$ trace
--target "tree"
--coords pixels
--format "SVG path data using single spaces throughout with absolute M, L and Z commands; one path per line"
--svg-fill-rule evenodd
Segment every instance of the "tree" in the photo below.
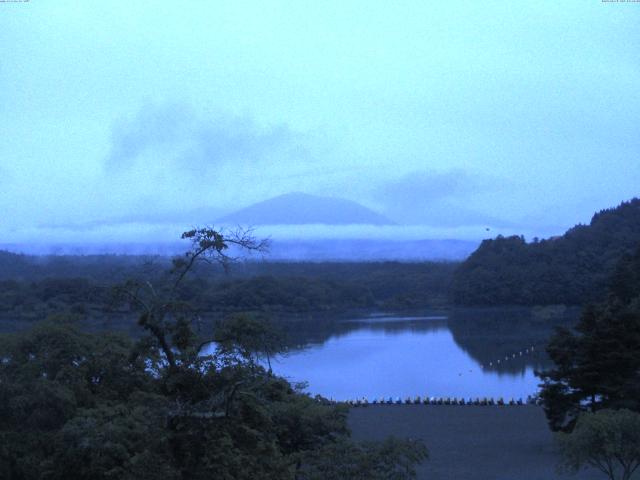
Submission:
M 200 261 L 215 262 L 227 266 L 231 259 L 227 252 L 230 245 L 246 249 L 261 249 L 263 244 L 243 234 L 227 237 L 212 229 L 196 229 L 182 235 L 192 241 L 192 248 L 184 257 L 176 259 L 164 282 L 128 281 L 117 291 L 135 310 L 144 335 L 136 341 L 119 335 L 83 333 L 71 318 L 55 318 L 28 331 L 0 337 L 0 478 L 11 480 L 55 480 L 160 479 L 181 480 L 278 478 L 294 480 L 301 477 L 303 470 L 326 461 L 316 453 L 331 450 L 332 444 L 346 446 L 348 452 L 377 459 L 354 469 L 351 455 L 335 455 L 335 467 L 355 472 L 352 478 L 381 478 L 382 472 L 398 470 L 392 478 L 413 479 L 412 465 L 424 458 L 416 453 L 416 444 L 394 443 L 392 448 L 370 444 L 358 446 L 350 441 L 346 421 L 347 407 L 327 404 L 300 392 L 285 380 L 270 374 L 255 360 L 259 351 L 275 352 L 276 344 L 266 325 L 248 317 L 232 319 L 218 331 L 219 344 L 206 354 L 201 348 L 208 342 L 198 330 L 198 314 L 185 299 L 184 280 Z
M 558 438 L 562 457 L 561 468 L 576 473 L 586 466 L 591 466 L 603 472 L 611 480 L 629 480 L 640 465 L 640 414 L 625 409 L 620 410 L 601 410 L 595 413 L 585 413 L 581 414 L 572 433 L 559 433 Z
M 234 258 L 228 254 L 229 248 L 234 247 L 242 251 L 264 251 L 267 247 L 266 241 L 257 241 L 247 230 L 238 230 L 228 234 L 209 228 L 200 228 L 184 232 L 180 238 L 191 240 L 191 249 L 182 257 L 173 258 L 173 267 L 164 283 L 156 287 L 149 281 L 129 281 L 118 289 L 121 297 L 129 301 L 132 307 L 139 312 L 138 324 L 150 333 L 155 340 L 155 346 L 171 369 L 176 369 L 178 362 L 193 363 L 197 358 L 204 343 L 195 344 L 192 337 L 193 333 L 191 325 L 200 319 L 190 305 L 183 300 L 180 289 L 187 275 L 201 262 L 220 264 L 227 270 Z M 176 352 L 183 357 L 176 359 Z
M 218 350 L 230 354 L 235 353 L 257 365 L 259 360 L 258 356 L 263 355 L 267 362 L 271 374 L 271 358 L 285 349 L 284 335 L 265 319 L 246 314 L 235 314 L 230 316 L 216 326 L 213 340 L 217 345 Z
M 567 329 L 560 329 L 551 340 L 546 350 L 555 364 L 554 368 L 540 373 L 543 382 L 541 394 L 549 423 L 553 430 L 571 430 L 580 412 L 611 408 L 615 409 L 624 408 L 640 411 L 640 274 L 640 247 L 635 254 L 623 257 L 614 274 L 607 303 L 586 307 L 574 332 Z
M 0 410 L 0 477 L 8 479 L 41 479 L 45 472 L 69 468 L 67 478 L 93 478 L 74 475 L 73 465 L 78 466 L 78 461 L 57 463 L 53 460 L 69 446 L 63 433 L 84 411 L 88 417 L 91 412 L 114 405 L 119 406 L 114 411 L 125 408 L 138 392 L 152 391 L 154 379 L 145 372 L 145 364 L 142 360 L 132 361 L 128 358 L 132 343 L 127 337 L 111 334 L 94 335 L 81 332 L 70 317 L 55 317 L 35 326 L 31 330 L 11 335 L 3 335 L 0 340 Z M 98 436 L 95 423 L 90 423 L 85 432 L 93 431 Z M 153 448 L 153 441 L 148 441 L 141 453 Z
M 574 305 L 602 301 L 607 292 L 607 280 L 615 269 L 618 262 L 624 255 L 633 252 L 640 240 L 640 198 L 634 198 L 614 208 L 600 211 L 594 215 L 589 225 L 576 225 L 563 235 L 527 244 L 521 236 L 499 237 L 492 240 L 485 240 L 457 269 L 453 277 L 451 292 L 454 303 L 468 305 L 530 305 L 559 304 Z

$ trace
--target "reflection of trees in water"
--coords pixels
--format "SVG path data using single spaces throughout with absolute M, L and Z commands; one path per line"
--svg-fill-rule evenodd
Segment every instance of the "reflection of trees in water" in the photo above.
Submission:
M 280 319 L 277 323 L 286 333 L 288 347 L 292 350 L 300 350 L 315 345 L 320 345 L 331 339 L 338 339 L 356 331 L 368 330 L 374 332 L 383 332 L 389 335 L 398 335 L 410 332 L 420 333 L 443 330 L 447 330 L 447 320 L 442 318 L 426 318 L 425 312 L 421 311 L 419 317 L 413 312 L 399 314 L 392 316 L 365 316 L 359 317 L 344 315 L 335 315 L 311 314 L 302 318 Z M 442 316 L 441 312 L 432 316 Z
M 545 352 L 545 347 L 556 326 L 571 326 L 578 320 L 579 308 L 555 307 L 458 309 L 451 310 L 448 326 L 457 345 L 488 370 L 512 374 L 523 373 L 528 366 L 539 370 L 548 364 L 549 360 Z M 525 353 L 525 349 L 534 347 L 533 352 Z
M 295 350 L 324 343 L 331 338 L 340 338 L 354 331 L 366 329 L 373 331 L 382 331 L 388 334 L 401 334 L 410 331 L 415 333 L 447 329 L 446 318 L 423 319 L 427 315 L 424 311 L 416 312 L 403 312 L 393 315 L 372 315 L 369 311 L 354 313 L 319 312 L 299 314 L 278 314 L 267 312 L 247 312 L 252 315 L 269 320 L 275 327 L 284 333 L 286 345 L 289 349 Z M 129 313 L 109 313 L 86 321 L 86 328 L 91 331 L 118 330 L 129 334 L 135 338 L 140 336 L 140 330 L 133 315 Z M 226 317 L 224 312 L 202 312 L 199 324 L 194 327 L 195 332 L 205 338 L 211 338 L 217 322 Z M 429 314 L 435 316 L 443 316 L 442 312 Z
M 358 330 L 368 330 L 374 332 L 383 332 L 388 335 L 400 335 L 408 332 L 423 333 L 450 330 L 456 344 L 476 361 L 484 366 L 486 371 L 493 371 L 499 374 L 516 375 L 524 374 L 527 368 L 541 369 L 548 366 L 544 347 L 556 326 L 571 326 L 578 318 L 580 309 L 557 307 L 519 308 L 494 307 L 490 308 L 476 308 L 453 309 L 446 312 L 438 311 L 405 311 L 394 314 L 372 315 L 370 311 L 357 314 L 311 313 L 285 317 L 278 315 L 259 314 L 271 319 L 274 324 L 285 333 L 287 349 L 294 351 L 325 343 L 330 339 L 338 339 Z M 139 334 L 135 321 L 128 313 L 112 313 L 95 319 L 86 326 L 93 331 L 117 329 L 135 336 Z M 208 313 L 203 315 L 201 325 L 195 330 L 206 339 L 211 336 L 216 320 L 222 318 L 223 314 Z M 534 353 L 518 356 L 519 352 L 534 345 Z M 448 320 L 424 317 L 448 316 Z
M 352 327 L 340 336 L 355 330 L 366 330 L 378 332 L 382 331 L 386 334 L 397 335 L 409 332 L 420 333 L 440 331 L 448 328 L 446 318 L 411 317 L 406 319 L 402 317 L 390 317 L 390 318 L 370 320 L 368 319 L 361 319 L 345 322 L 343 322 Z
M 409 332 L 422 333 L 450 330 L 457 346 L 467 353 L 476 361 L 484 366 L 485 370 L 507 375 L 523 375 L 528 368 L 541 369 L 547 366 L 548 359 L 545 352 L 545 346 L 556 326 L 570 326 L 577 320 L 579 313 L 578 308 L 550 307 L 520 308 L 497 307 L 472 309 L 453 309 L 447 312 L 448 320 L 424 317 L 443 315 L 443 312 L 401 312 L 394 316 L 342 316 L 322 314 L 313 314 L 287 319 L 281 319 L 277 322 L 286 333 L 288 348 L 293 351 L 320 345 L 331 339 L 338 339 L 356 331 L 368 330 L 374 332 L 383 332 L 388 335 L 397 335 Z M 533 346 L 534 350 L 525 354 L 524 350 Z

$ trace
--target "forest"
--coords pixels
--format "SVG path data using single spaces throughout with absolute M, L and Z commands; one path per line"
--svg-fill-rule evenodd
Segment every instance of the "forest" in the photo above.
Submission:
M 266 322 L 246 316 L 233 316 L 218 324 L 213 336 L 205 341 L 196 329 L 198 317 L 180 285 L 199 261 L 226 263 L 225 251 L 228 240 L 212 229 L 186 231 L 184 237 L 192 240 L 192 249 L 183 257 L 176 257 L 164 278 L 129 279 L 114 288 L 114 303 L 127 306 L 136 317 L 140 333 L 136 338 L 112 332 L 94 334 L 85 332 L 80 318 L 72 312 L 54 313 L 26 331 L 0 336 L 0 475 L 7 479 L 205 479 L 253 479 L 257 478 L 302 479 L 346 478 L 397 479 L 414 478 L 414 466 L 427 457 L 426 447 L 419 441 L 389 438 L 382 442 L 351 442 L 346 422 L 347 408 L 301 392 L 302 387 L 275 376 L 258 361 L 258 353 L 277 354 L 283 341 Z M 72 281 L 64 287 L 56 283 L 53 291 L 72 301 L 87 294 Z M 214 353 L 203 354 L 203 345 L 214 340 Z M 256 247 L 252 240 L 241 240 L 247 250 Z M 39 292 L 47 299 L 46 283 Z
M 607 281 L 614 271 L 616 264 L 624 255 L 632 252 L 640 239 L 640 199 L 635 198 L 614 208 L 602 210 L 594 215 L 589 225 L 577 225 L 561 236 L 542 240 L 535 238 L 529 243 L 521 236 L 501 237 L 483 241 L 479 248 L 455 270 L 451 293 L 454 303 L 465 305 L 537 305 L 554 304 L 577 305 L 602 300 L 607 293 Z
M 90 256 L 35 257 L 0 251 L 0 313 L 3 334 L 0 338 L 0 470 L 4 479 L 132 479 L 265 478 L 318 479 L 332 478 L 415 479 L 416 467 L 429 457 L 422 441 L 389 437 L 382 441 L 353 441 L 349 435 L 347 407 L 304 392 L 306 388 L 272 374 L 269 359 L 293 346 L 297 336 L 286 335 L 282 326 L 321 340 L 341 330 L 325 323 L 318 313 L 381 309 L 441 308 L 450 310 L 449 327 L 454 339 L 483 363 L 493 358 L 485 352 L 486 344 L 499 342 L 502 356 L 516 350 L 524 331 L 539 350 L 546 348 L 552 367 L 540 365 L 541 399 L 551 429 L 561 432 L 561 444 L 570 452 L 580 432 L 591 427 L 589 413 L 598 412 L 612 424 L 639 410 L 640 292 L 639 199 L 596 214 L 589 226 L 577 226 L 559 238 L 527 243 L 520 236 L 487 241 L 463 264 L 423 262 L 320 263 L 234 262 L 226 254 L 227 242 L 249 250 L 261 247 L 252 237 L 226 238 L 208 227 L 183 233 L 191 247 L 183 257 Z M 454 304 L 577 304 L 585 307 L 575 324 L 576 310 L 562 306 L 512 310 L 507 319 L 504 309 L 486 310 L 481 321 Z M 550 314 L 558 320 L 556 333 L 542 320 Z M 203 355 L 203 347 L 213 341 L 217 347 Z M 282 323 L 288 318 L 299 318 L 292 324 Z M 566 458 L 585 463 L 567 453 Z
M 456 264 L 431 262 L 415 263 L 385 262 L 359 263 L 314 263 L 236 262 L 226 272 L 220 265 L 197 265 L 180 286 L 182 295 L 202 313 L 215 316 L 236 312 L 257 312 L 274 316 L 380 308 L 385 309 L 404 309 L 447 304 L 449 287 Z M 0 252 L 0 317 L 4 320 L 2 330 L 9 331 L 52 314 L 70 312 L 85 317 L 88 325 L 122 328 L 130 314 L 126 307 L 115 306 L 112 301 L 114 287 L 128 279 L 162 280 L 171 260 L 165 257 L 92 256 L 37 257 Z
M 614 208 L 602 210 L 594 215 L 589 225 L 577 225 L 561 236 L 528 242 L 521 236 L 501 237 L 483 241 L 479 248 L 464 262 L 283 262 L 251 261 L 237 262 L 227 273 L 221 268 L 196 268 L 183 287 L 184 293 L 200 310 L 217 312 L 256 311 L 280 313 L 297 313 L 371 308 L 406 309 L 433 306 L 551 305 L 555 304 L 576 305 L 602 300 L 606 293 L 607 282 L 620 258 L 632 251 L 640 237 L 640 199 L 633 199 Z M 113 286 L 129 278 L 160 278 L 170 262 L 167 257 L 107 255 L 28 256 L 0 250 L 0 316 L 13 318 L 34 319 L 43 312 L 71 308 L 80 312 L 87 310 L 103 314 Z

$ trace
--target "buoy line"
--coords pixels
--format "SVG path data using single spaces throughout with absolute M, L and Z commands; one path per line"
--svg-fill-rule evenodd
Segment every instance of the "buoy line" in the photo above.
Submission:
M 503 406 L 541 405 L 542 401 L 538 396 L 530 395 L 524 399 L 520 397 L 519 399 L 510 398 L 506 400 L 502 397 L 479 397 L 466 399 L 462 397 L 423 397 L 419 396 L 402 398 L 398 397 L 382 397 L 374 399 L 370 401 L 365 397 L 341 401 L 337 401 L 332 399 L 325 399 L 321 397 L 315 397 L 319 402 L 331 404 L 345 404 L 355 407 L 373 405 L 439 405 Z
M 506 355 L 503 360 L 502 358 L 492 361 L 488 362 L 488 367 L 492 367 L 495 365 L 499 365 L 503 362 L 507 362 L 511 360 L 516 359 L 531 354 L 535 353 L 535 348 L 536 347 L 532 346 L 520 351 L 516 353 L 512 353 L 511 355 Z M 485 369 L 485 365 L 480 363 L 480 367 L 483 371 Z

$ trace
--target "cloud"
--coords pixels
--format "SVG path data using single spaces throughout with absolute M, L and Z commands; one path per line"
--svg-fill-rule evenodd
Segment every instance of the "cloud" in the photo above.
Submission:
M 436 227 L 449 228 L 467 227 L 476 226 L 486 228 L 490 227 L 495 228 L 516 228 L 520 225 L 516 223 L 496 216 L 485 214 L 472 208 L 461 206 L 445 201 L 437 202 L 426 208 L 412 214 L 408 223 L 413 223 Z
M 56 230 L 65 230 L 82 232 L 89 231 L 99 228 L 118 228 L 123 226 L 136 224 L 141 225 L 145 224 L 158 226 L 169 225 L 183 225 L 185 229 L 187 226 L 202 225 L 210 225 L 226 211 L 213 207 L 199 207 L 187 209 L 165 209 L 157 211 L 142 209 L 140 211 L 118 216 L 94 219 L 88 221 L 53 223 L 40 223 L 37 228 Z
M 386 182 L 378 188 L 377 192 L 387 203 L 400 206 L 415 205 L 425 206 L 435 201 L 453 197 L 458 198 L 467 197 L 475 193 L 481 192 L 489 188 L 490 180 L 484 176 L 474 175 L 459 169 L 444 172 L 428 171 L 416 171 L 410 172 L 397 179 Z
M 112 128 L 110 150 L 105 162 L 107 172 L 121 172 L 144 163 L 159 164 L 198 176 L 224 165 L 249 166 L 267 163 L 301 149 L 299 136 L 283 124 L 262 128 L 251 118 L 228 115 L 220 113 L 206 117 L 198 114 L 184 104 L 169 103 L 162 105 L 146 104 L 132 118 L 122 119 L 114 124 Z
M 125 169 L 133 164 L 140 155 L 149 150 L 160 148 L 183 141 L 187 138 L 189 132 L 193 127 L 193 116 L 185 107 L 177 104 L 170 104 L 160 107 L 148 104 L 141 108 L 134 118 L 128 119 L 121 119 L 113 124 L 111 135 L 111 148 L 105 163 L 108 169 Z
M 183 102 L 156 104 L 146 103 L 129 117 L 121 119 L 113 124 L 107 154 L 102 160 L 101 191 L 106 200 L 98 213 L 92 215 L 92 220 L 105 224 L 126 223 L 130 221 L 155 221 L 164 214 L 172 221 L 209 222 L 214 220 L 213 209 L 225 213 L 241 204 L 287 191 L 300 182 L 295 179 L 280 179 L 285 175 L 300 174 L 315 166 L 318 159 L 319 143 L 313 134 L 291 130 L 286 124 L 261 125 L 251 117 L 198 111 Z
M 514 223 L 496 216 L 483 213 L 469 204 L 475 204 L 474 199 L 483 194 L 492 192 L 502 187 L 504 182 L 486 175 L 478 175 L 459 169 L 441 172 L 433 171 L 416 171 L 410 172 L 396 179 L 384 182 L 375 188 L 376 200 L 391 217 L 405 223 L 447 227 L 482 226 L 505 227 L 515 227 Z

